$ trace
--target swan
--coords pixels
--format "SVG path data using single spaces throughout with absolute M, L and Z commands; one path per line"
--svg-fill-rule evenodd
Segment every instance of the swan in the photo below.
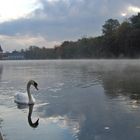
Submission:
M 31 95 L 30 90 L 31 85 L 33 85 L 36 89 L 37 90 L 38 90 L 38 86 L 37 88 L 38 85 L 37 82 L 33 81 L 35 80 L 30 80 L 27 84 L 27 93 L 16 93 L 14 98 L 16 99 L 14 99 L 16 103 L 21 104 L 27 104 L 28 105 L 36 103 L 35 102 L 35 98 Z

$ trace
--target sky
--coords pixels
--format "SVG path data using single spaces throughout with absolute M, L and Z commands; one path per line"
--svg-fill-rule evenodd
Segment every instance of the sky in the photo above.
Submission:
M 25 49 L 32 45 L 37 45 L 35 46 L 50 48 L 56 46 L 60 44 L 65 40 L 74 41 L 80 38 L 85 37 L 94 37 L 102 34 L 102 26 L 108 18 L 118 19 L 120 22 L 128 18 L 133 15 L 136 15 L 140 10 L 140 0 L 9 0 L 0 0 L 0 43 L 4 51 L 9 51 Z

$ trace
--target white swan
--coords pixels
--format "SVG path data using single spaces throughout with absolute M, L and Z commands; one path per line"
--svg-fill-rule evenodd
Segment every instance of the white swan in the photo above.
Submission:
M 30 80 L 27 84 L 27 93 L 16 93 L 15 98 L 15 102 L 19 104 L 34 104 L 35 102 L 35 98 L 31 95 L 30 90 L 31 85 L 33 85 L 38 91 L 38 86 L 37 88 L 38 84 L 33 80 Z

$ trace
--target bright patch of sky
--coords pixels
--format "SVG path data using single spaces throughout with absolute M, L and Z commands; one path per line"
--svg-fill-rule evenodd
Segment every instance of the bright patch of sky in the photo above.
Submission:
M 39 4 L 37 4 L 37 0 L 0 0 L 0 22 L 2 22 L 10 20 L 16 19 L 27 16 L 28 14 L 39 7 Z
M 140 8 L 138 7 L 133 6 L 129 6 L 128 8 L 128 12 L 129 11 L 133 13 L 137 13 L 140 12 Z
M 126 11 L 121 13 L 121 15 L 125 17 L 125 16 L 129 15 L 136 14 L 139 12 L 140 12 L 140 7 L 130 5 L 130 6 L 127 7 Z

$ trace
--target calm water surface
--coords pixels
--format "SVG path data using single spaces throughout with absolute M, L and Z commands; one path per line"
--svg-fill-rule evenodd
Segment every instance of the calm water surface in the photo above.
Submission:
M 1 61 L 0 64 L 0 130 L 4 136 L 4 139 L 9 140 L 62 140 L 140 140 L 140 60 L 66 60 L 58 60 L 56 61 L 52 60 L 50 61 Z M 14 94 L 17 92 L 25 92 L 27 83 L 31 78 L 38 82 L 38 86 L 39 90 L 37 92 L 33 87 L 31 90 L 36 100 L 36 104 L 32 108 L 33 110 L 31 118 L 29 118 L 29 107 L 18 106 L 14 101 Z M 39 124 L 36 128 L 32 126 L 31 121 L 34 123 L 39 117 Z

